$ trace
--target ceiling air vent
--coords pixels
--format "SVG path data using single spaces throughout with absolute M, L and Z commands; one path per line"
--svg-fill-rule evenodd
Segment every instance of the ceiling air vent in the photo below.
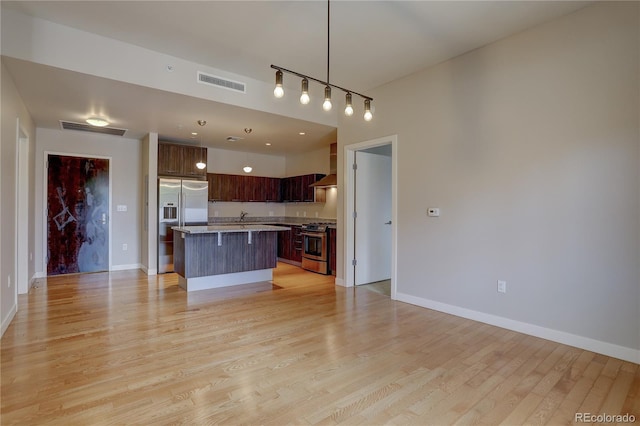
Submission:
M 73 130 L 104 134 L 112 135 L 117 136 L 122 136 L 126 133 L 127 129 L 122 129 L 110 127 L 100 127 L 92 126 L 87 124 L 64 121 L 61 120 L 60 123 L 62 129 L 67 130 Z
M 244 83 L 230 80 L 198 71 L 197 74 L 197 81 L 200 83 L 210 85 L 235 91 L 237 92 L 246 93 L 246 87 Z

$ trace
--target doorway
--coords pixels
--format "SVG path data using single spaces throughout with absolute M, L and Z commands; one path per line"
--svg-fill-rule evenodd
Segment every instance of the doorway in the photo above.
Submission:
M 384 280 L 388 282 L 391 298 L 395 300 L 396 290 L 396 207 L 397 203 L 396 186 L 397 165 L 396 161 L 397 135 L 364 142 L 345 147 L 345 177 L 347 200 L 346 204 L 345 255 L 345 282 L 346 286 L 367 285 L 380 285 Z
M 82 157 L 67 155 L 47 154 L 46 188 L 47 214 L 47 275 L 55 275 L 75 273 L 108 271 L 110 267 L 110 162 L 109 158 Z

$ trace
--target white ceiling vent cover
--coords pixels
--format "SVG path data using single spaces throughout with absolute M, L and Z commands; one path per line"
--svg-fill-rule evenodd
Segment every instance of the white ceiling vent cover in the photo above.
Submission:
M 226 79 L 199 71 L 197 73 L 197 81 L 200 83 L 218 87 L 227 89 L 242 93 L 246 93 L 246 88 L 245 83 L 235 81 Z
M 117 136 L 122 136 L 126 133 L 127 129 L 116 128 L 112 127 L 99 127 L 93 126 L 86 124 L 60 120 L 60 125 L 63 130 L 72 130 L 89 132 L 96 133 L 105 134 Z

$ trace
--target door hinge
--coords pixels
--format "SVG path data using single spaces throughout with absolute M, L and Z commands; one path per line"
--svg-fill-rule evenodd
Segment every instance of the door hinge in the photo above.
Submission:
M 353 219 L 356 219 L 357 217 L 357 213 L 355 210 L 352 215 Z
M 357 168 L 357 163 L 353 163 L 353 167 L 352 165 L 353 170 L 357 170 L 358 166 Z
M 354 259 L 352 261 L 352 266 L 356 266 L 357 265 L 357 261 L 358 260 Z

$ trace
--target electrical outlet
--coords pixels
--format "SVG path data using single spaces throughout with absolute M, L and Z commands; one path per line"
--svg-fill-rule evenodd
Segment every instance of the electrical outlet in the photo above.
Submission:
M 507 289 L 506 288 L 506 281 L 498 280 L 497 283 L 497 291 L 500 293 L 506 293 Z
M 428 208 L 427 213 L 428 216 L 431 217 L 439 217 L 440 215 L 440 209 L 438 208 Z
M 122 244 L 122 249 L 123 251 L 127 251 L 128 249 L 128 245 L 125 243 Z

